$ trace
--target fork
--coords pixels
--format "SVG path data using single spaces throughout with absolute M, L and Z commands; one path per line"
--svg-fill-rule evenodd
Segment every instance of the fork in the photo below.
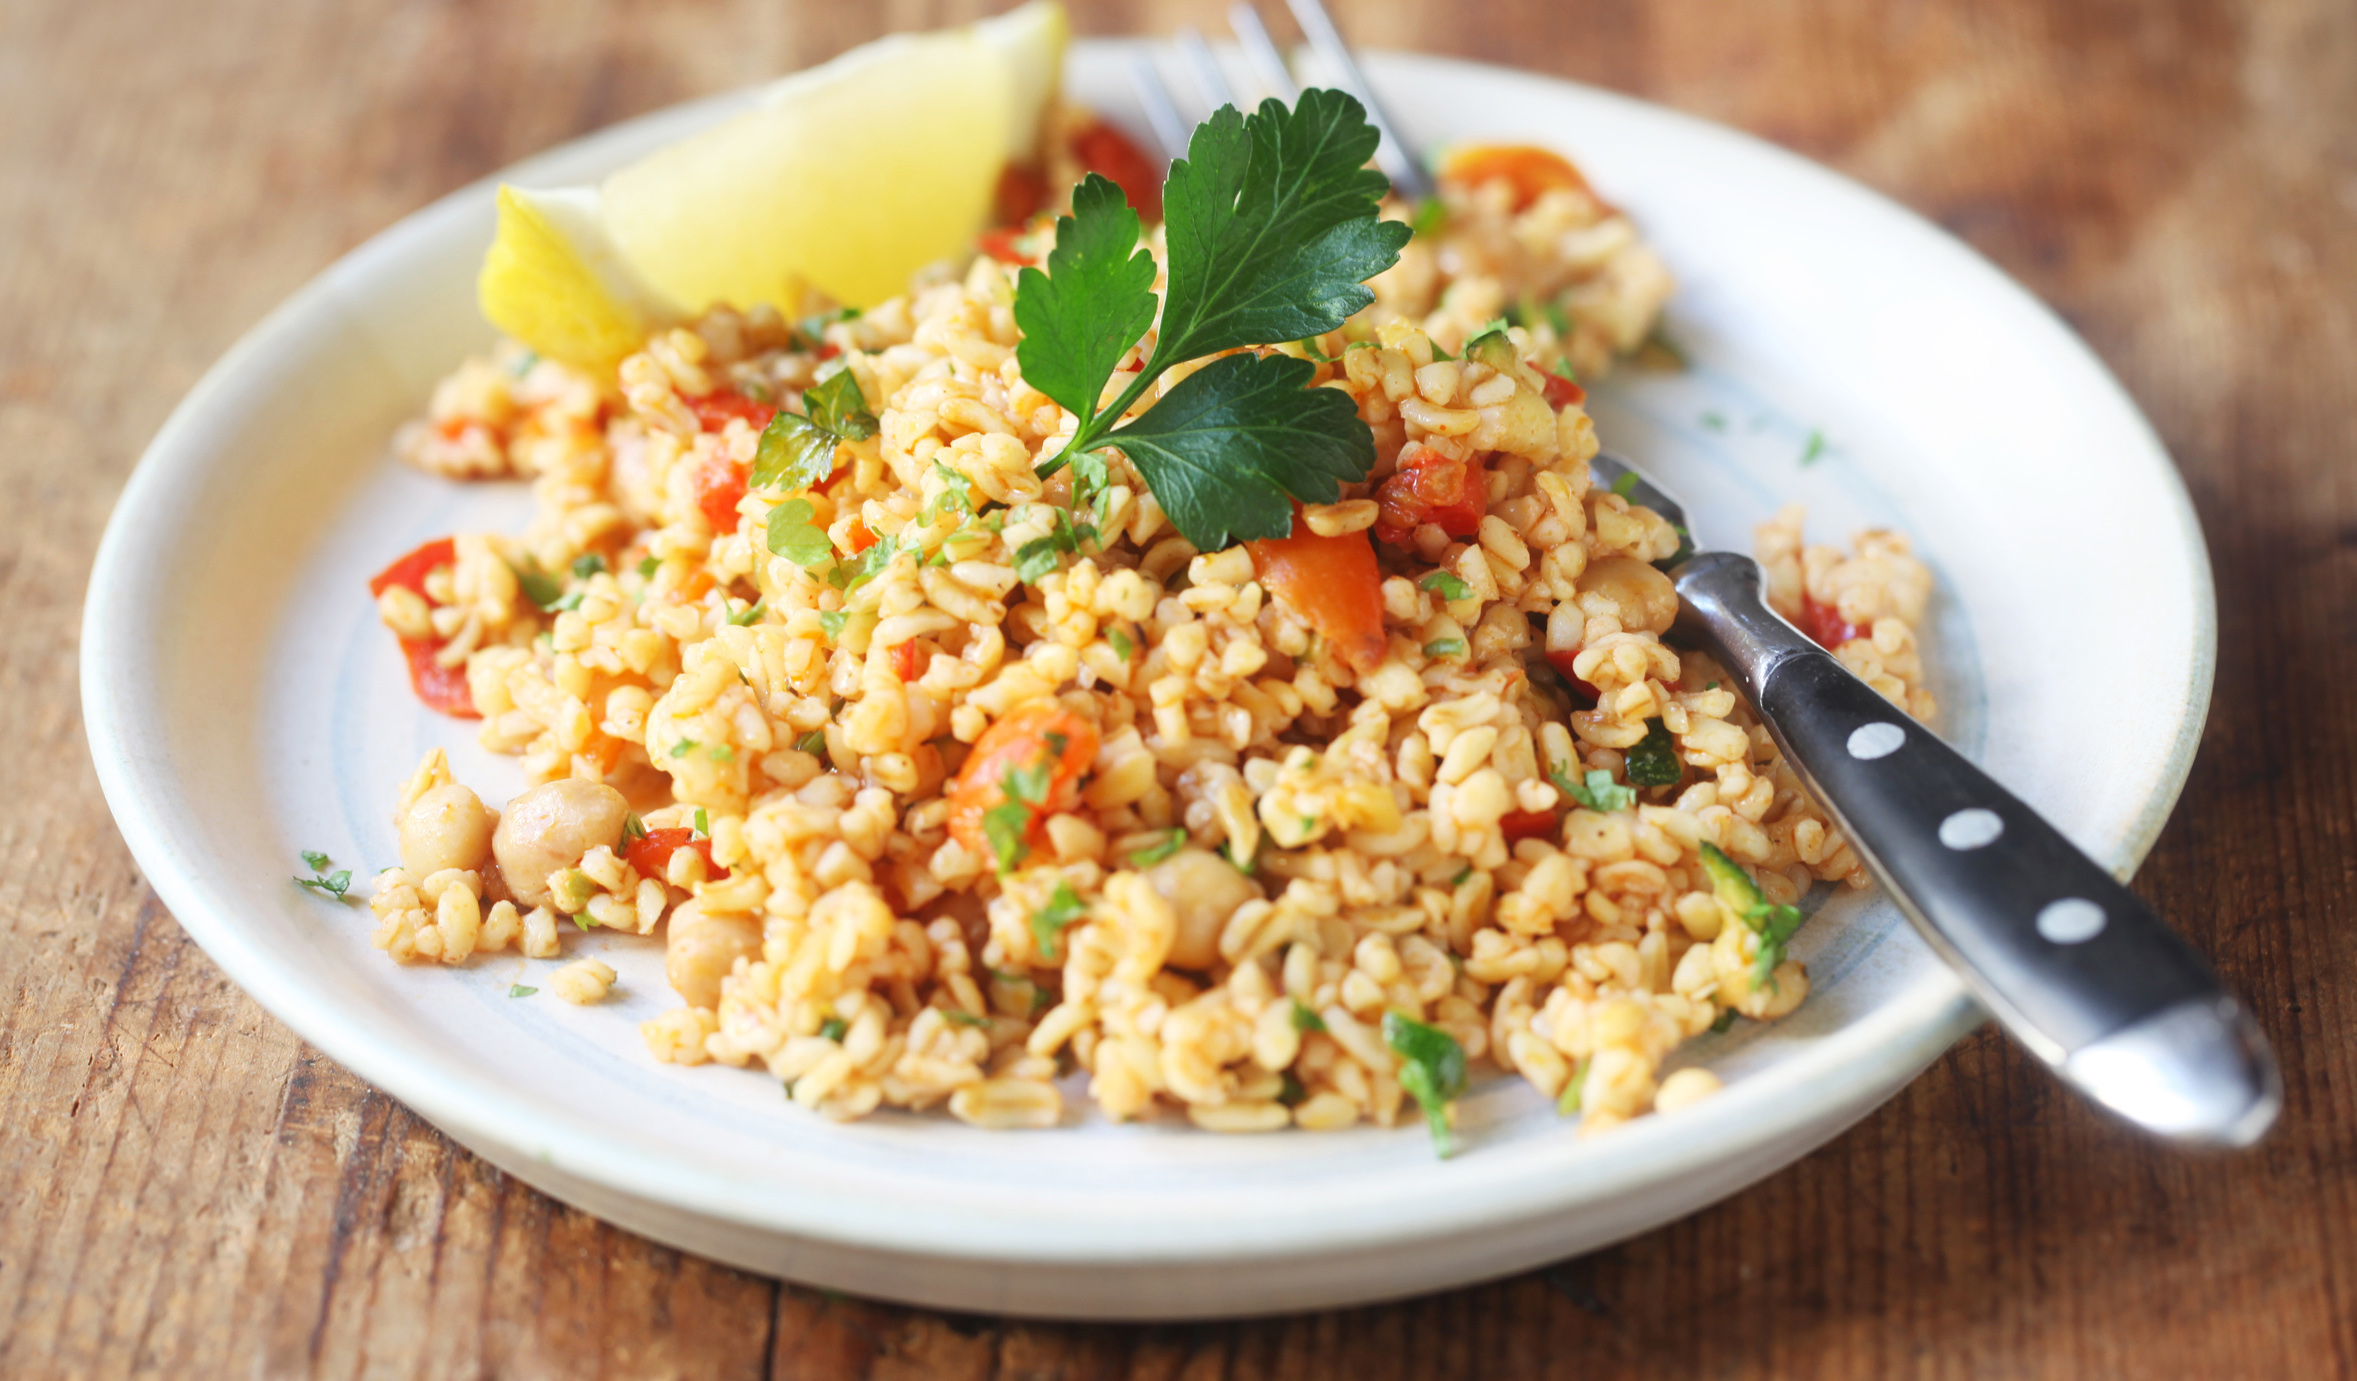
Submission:
M 2029 807 L 1877 692 L 1766 604 L 1759 564 L 1731 551 L 1682 552 L 1670 573 L 1682 603 L 1675 632 L 1713 653 L 1852 847 L 1918 930 L 2013 1036 L 2072 1087 L 2148 1133 L 2192 1145 L 2245 1146 L 2262 1136 L 2281 1108 L 2281 1079 L 2264 1035 L 2199 955 L 2110 874 Z M 1376 160 L 1404 196 L 1421 200 L 1432 188 L 1318 0 L 1286 0 L 1322 64 L 1365 108 L 1381 135 Z M 1236 3 L 1229 19 L 1259 85 L 1282 102 L 1298 94 L 1284 60 L 1249 3 Z M 1155 61 L 1140 54 L 1135 69 L 1141 103 L 1167 157 L 1184 157 L 1189 129 Z M 1606 453 L 1590 462 L 1595 477 L 1691 533 L 1683 507 L 1628 461 Z M 1175 46 L 1208 108 L 1238 103 L 1224 70 L 1199 31 L 1184 29 Z

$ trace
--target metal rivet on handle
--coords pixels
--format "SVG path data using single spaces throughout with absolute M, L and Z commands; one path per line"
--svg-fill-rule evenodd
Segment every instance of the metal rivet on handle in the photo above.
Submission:
M 2036 927 L 2042 938 L 2059 945 L 2075 945 L 2094 938 L 2106 927 L 2107 915 L 2099 904 L 2081 898 L 2067 898 L 2052 902 L 2040 910 L 2036 918 Z
M 1847 750 L 1853 758 L 1864 761 L 1879 759 L 1897 751 L 1905 742 L 1905 731 L 1897 724 L 1886 721 L 1866 724 L 1853 731 L 1847 741 Z
M 1950 849 L 1962 851 L 1983 847 L 1997 840 L 2003 833 L 2003 821 L 1993 812 L 1983 808 L 1966 808 L 1950 815 L 1939 825 L 1938 836 L 1941 842 Z

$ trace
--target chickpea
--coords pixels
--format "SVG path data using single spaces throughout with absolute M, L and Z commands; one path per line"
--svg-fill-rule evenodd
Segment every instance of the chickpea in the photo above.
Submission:
M 490 854 L 495 819 L 472 790 L 461 784 L 449 783 L 425 791 L 397 821 L 401 865 L 414 876 L 422 878 L 447 869 L 479 870 Z
M 501 874 L 513 896 L 524 906 L 541 906 L 551 901 L 547 878 L 553 871 L 578 865 L 585 854 L 599 845 L 618 847 L 629 808 L 621 792 L 603 784 L 568 778 L 544 783 L 512 799 L 491 840 Z
M 1617 607 L 1621 624 L 1627 630 L 1660 634 L 1670 630 L 1681 605 L 1671 579 L 1649 565 L 1627 556 L 1609 556 L 1593 562 L 1577 579 L 1575 588 L 1585 607 L 1585 596 L 1597 595 Z
M 1239 907 L 1264 895 L 1259 885 L 1219 855 L 1200 849 L 1186 848 L 1148 869 L 1144 877 L 1173 908 L 1177 921 L 1176 932 L 1167 960 L 1172 967 L 1207 970 L 1219 960 L 1218 942 L 1224 926 Z
M 723 984 L 738 958 L 758 956 L 762 946 L 762 926 L 757 917 L 735 914 L 712 915 L 704 912 L 698 900 L 684 901 L 669 914 L 665 958 L 666 978 L 690 1007 L 716 1009 Z

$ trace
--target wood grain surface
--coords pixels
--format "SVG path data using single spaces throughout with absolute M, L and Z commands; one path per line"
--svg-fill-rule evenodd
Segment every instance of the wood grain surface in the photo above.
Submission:
M 2278 1133 L 2255 1153 L 2212 1159 L 2157 1150 L 2102 1122 L 1985 1030 L 1834 1144 L 1731 1201 L 1621 1246 L 1520 1278 L 1383 1308 L 1232 1324 L 1143 1328 L 1023 1324 L 862 1303 L 750 1276 L 653 1245 L 513 1183 L 310 1049 L 227 983 L 144 887 L 100 800 L 77 713 L 77 619 L 98 533 L 139 452 L 198 374 L 270 307 L 346 249 L 424 202 L 527 153 L 623 117 L 807 64 L 884 31 L 972 17 L 973 4 L 720 0 L 594 5 L 563 0 L 0 0 L 0 701 L 7 713 L 0 793 L 0 1375 L 209 1377 L 1186 1378 L 2121 1376 L 2316 1377 L 2357 1374 L 2357 827 L 2357 463 L 2357 6 L 2334 0 L 2238 5 L 2208 0 L 1528 0 L 1339 4 L 1358 41 L 1515 64 L 1627 91 L 1751 130 L 1864 179 L 1962 235 L 2055 306 L 2123 377 L 2186 472 L 2216 560 L 2223 634 L 2214 713 L 2185 799 L 2136 885 L 2252 997 L 2284 1060 L 2290 1098 Z M 1084 33 L 1221 27 L 1217 2 L 1074 3 Z

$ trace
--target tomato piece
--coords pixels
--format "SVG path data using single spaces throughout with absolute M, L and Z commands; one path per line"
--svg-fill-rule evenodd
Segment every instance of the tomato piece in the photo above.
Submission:
M 455 546 L 453 538 L 447 537 L 425 543 L 395 561 L 370 580 L 369 589 L 372 596 L 381 596 L 386 589 L 398 585 L 432 602 L 425 589 L 425 578 L 434 567 L 455 565 Z
M 1835 606 L 1822 603 L 1804 593 L 1801 615 L 1797 625 L 1810 638 L 1829 650 L 1850 641 L 1870 637 L 1871 629 L 1846 621 Z
M 1147 228 L 1163 219 L 1161 169 L 1118 129 L 1100 120 L 1091 123 L 1072 136 L 1069 147 L 1084 170 L 1101 174 L 1117 184 Z
M 1033 266 L 1037 261 L 1019 248 L 1017 242 L 1024 233 L 1021 227 L 1008 227 L 984 231 L 978 238 L 978 247 L 992 258 L 1010 266 Z
M 1585 697 L 1588 703 L 1592 705 L 1601 699 L 1600 689 L 1577 675 L 1574 669 L 1574 664 L 1580 649 L 1575 648 L 1561 651 L 1551 650 L 1545 654 L 1547 659 L 1571 686 L 1575 693 Z
M 929 665 L 931 659 L 913 638 L 891 648 L 895 675 L 904 683 L 918 679 Z
M 1526 209 L 1548 190 L 1566 189 L 1584 192 L 1593 197 L 1593 190 L 1577 167 L 1551 150 L 1525 145 L 1468 145 L 1452 151 L 1444 161 L 1439 175 L 1445 180 L 1472 185 L 1498 179 L 1506 180 L 1513 186 L 1515 211 Z
M 1556 375 L 1542 370 L 1545 378 L 1543 397 L 1550 407 L 1559 410 L 1567 405 L 1584 402 L 1586 395 L 1583 387 L 1574 380 Z
M 716 534 L 734 532 L 739 520 L 737 506 L 747 492 L 747 471 L 733 462 L 714 458 L 697 468 L 692 477 L 692 485 L 698 507 Z
M 732 390 L 721 390 L 702 397 L 688 399 L 687 403 L 704 431 L 721 431 L 730 419 L 742 419 L 756 431 L 764 430 L 780 409 L 776 405 L 758 401 Z
M 1034 216 L 1048 203 L 1048 188 L 1042 170 L 1035 164 L 1010 164 L 1003 168 L 994 192 L 994 221 L 1000 225 L 1017 226 Z
M 1453 537 L 1474 536 L 1487 509 L 1483 467 L 1478 463 L 1458 460 L 1413 442 L 1402 453 L 1399 469 L 1379 486 L 1376 495 L 1380 511 L 1375 529 L 1378 538 L 1394 545 L 1405 545 L 1418 525 L 1431 522 Z
M 647 831 L 627 845 L 623 852 L 623 859 L 643 877 L 664 879 L 672 855 L 680 848 L 691 848 L 703 854 L 708 878 L 715 880 L 729 878 L 729 870 L 713 866 L 710 838 L 697 838 L 693 828 L 673 827 Z
M 414 693 L 429 708 L 454 718 L 477 719 L 482 717 L 473 704 L 464 665 L 444 666 L 437 657 L 442 641 L 402 639 L 400 644 L 407 662 Z
M 851 540 L 850 554 L 856 555 L 877 544 L 878 539 L 860 520 L 854 520 L 848 534 Z
M 1272 594 L 1306 618 L 1323 639 L 1332 644 L 1343 662 L 1361 675 L 1370 672 L 1382 662 L 1386 645 L 1379 571 L 1372 543 L 1359 533 L 1322 536 L 1309 529 L 1296 502 L 1291 536 L 1247 543 L 1257 576 Z
M 1507 843 L 1514 843 L 1526 838 L 1545 837 L 1553 834 L 1557 824 L 1557 816 L 1551 811 L 1514 811 L 1503 816 L 1498 824 Z
M 1072 809 L 1079 802 L 1079 784 L 1098 752 L 1099 735 L 1093 724 L 1052 701 L 1035 701 L 1016 709 L 987 729 L 975 744 L 948 795 L 948 827 L 952 835 L 980 858 L 994 858 L 984 823 L 986 813 L 1009 800 L 1004 785 L 1009 772 L 1046 766 L 1049 780 L 1041 803 L 1024 802 L 1030 814 L 1024 839 L 1034 847 L 1045 842 L 1045 816 Z

